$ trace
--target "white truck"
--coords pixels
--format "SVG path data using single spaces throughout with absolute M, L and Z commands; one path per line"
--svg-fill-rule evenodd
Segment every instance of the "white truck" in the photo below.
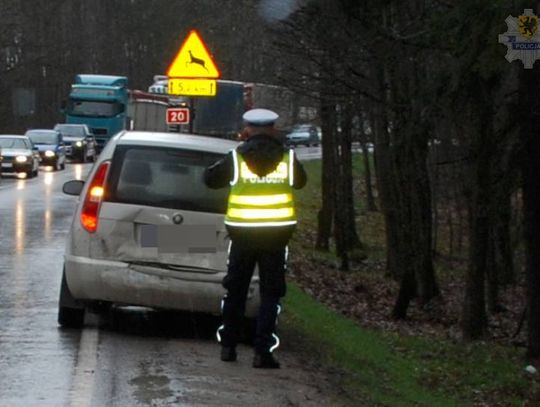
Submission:
M 129 99 L 127 108 L 128 118 L 128 128 L 132 130 L 151 131 L 166 132 L 170 130 L 169 126 L 166 121 L 166 110 L 173 105 L 170 99 L 167 95 L 160 95 L 153 93 L 144 92 L 139 90 L 129 90 Z

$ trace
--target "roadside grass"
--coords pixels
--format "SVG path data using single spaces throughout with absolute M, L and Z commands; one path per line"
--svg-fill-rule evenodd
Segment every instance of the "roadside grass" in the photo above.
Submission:
M 316 355 L 326 366 L 343 372 L 339 386 L 343 388 L 351 406 L 503 406 L 540 405 L 540 380 L 523 372 L 523 351 L 487 342 L 463 343 L 425 337 L 401 336 L 381 330 L 363 328 L 351 320 L 317 301 L 303 291 L 299 285 L 291 283 L 284 302 L 286 311 L 283 316 L 287 344 L 292 343 L 308 355 Z M 317 212 L 320 206 L 321 182 L 320 178 L 321 164 L 320 159 L 303 163 L 309 178 L 307 186 L 296 193 L 299 221 L 298 229 L 291 242 L 292 252 L 322 265 L 338 261 L 332 251 L 325 253 L 314 250 L 317 226 Z M 365 251 L 369 253 L 368 265 L 373 263 L 383 263 L 385 259 L 384 240 L 384 223 L 380 213 L 367 212 L 358 192 L 355 196 L 357 213 L 357 222 Z M 354 165 L 355 177 L 362 176 L 361 155 L 356 155 Z M 443 267 L 445 275 L 453 272 Z M 363 269 L 373 277 L 375 273 Z
M 522 355 L 518 351 L 486 343 L 462 344 L 436 339 L 405 337 L 359 327 L 352 321 L 322 305 L 306 294 L 296 284 L 290 284 L 285 301 L 283 323 L 287 343 L 293 348 L 297 348 L 307 355 L 314 355 L 326 366 L 341 371 L 341 382 L 335 384 L 341 387 L 350 406 L 481 406 L 522 406 L 524 400 L 538 383 L 523 374 Z

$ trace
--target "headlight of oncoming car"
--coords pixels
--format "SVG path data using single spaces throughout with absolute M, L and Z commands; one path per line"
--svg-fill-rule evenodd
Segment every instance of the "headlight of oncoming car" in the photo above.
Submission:
M 47 150 L 46 152 L 45 150 L 45 156 L 48 157 L 53 157 L 55 154 L 55 152 L 51 150 Z
M 17 156 L 15 159 L 16 162 L 23 163 L 27 161 L 28 159 L 28 157 L 26 156 Z
M 82 141 L 78 141 L 74 144 L 78 147 L 82 147 L 83 144 Z

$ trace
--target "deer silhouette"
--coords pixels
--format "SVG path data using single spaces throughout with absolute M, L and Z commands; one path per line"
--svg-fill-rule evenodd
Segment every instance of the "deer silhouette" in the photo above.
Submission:
M 188 50 L 188 52 L 190 56 L 190 62 L 189 60 L 186 64 L 186 66 L 189 64 L 198 64 L 208 72 L 209 72 L 205 65 L 205 61 L 202 59 L 196 57 L 192 54 L 191 50 Z

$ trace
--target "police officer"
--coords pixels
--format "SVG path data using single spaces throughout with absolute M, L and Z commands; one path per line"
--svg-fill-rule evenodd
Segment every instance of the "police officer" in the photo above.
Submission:
M 261 302 L 257 318 L 253 367 L 260 368 L 280 368 L 279 362 L 273 357 L 272 352 L 280 343 L 274 331 L 280 309 L 280 299 L 286 292 L 285 275 L 287 264 L 287 245 L 296 224 L 293 189 L 303 188 L 307 180 L 306 173 L 292 150 L 285 148 L 282 142 L 278 139 L 274 125 L 278 117 L 275 112 L 265 109 L 251 109 L 243 115 L 246 126 L 242 134 L 244 141 L 224 158 L 206 169 L 204 179 L 207 186 L 213 188 L 231 187 L 229 195 L 225 223 L 232 243 L 229 249 L 228 270 L 222 284 L 227 291 L 222 304 L 223 325 L 218 329 L 218 337 L 221 342 L 221 361 L 236 361 L 236 345 L 241 331 L 248 289 L 256 264 L 259 268 L 260 294 Z

